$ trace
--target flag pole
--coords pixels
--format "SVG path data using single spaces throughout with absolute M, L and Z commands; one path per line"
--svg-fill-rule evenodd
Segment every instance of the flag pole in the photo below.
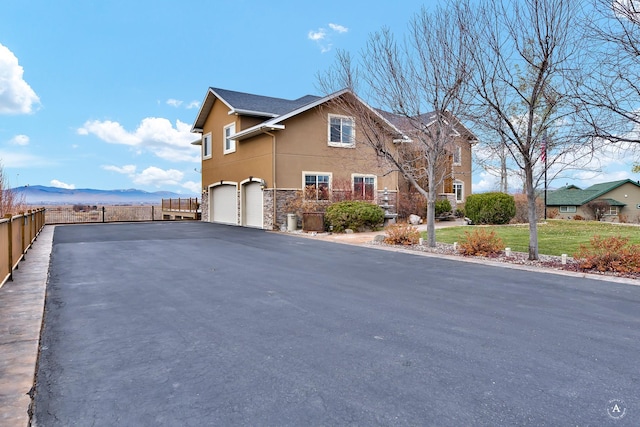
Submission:
M 547 221 L 547 192 L 548 188 L 547 183 L 547 164 L 548 166 L 547 159 L 547 134 L 546 129 L 543 134 L 542 149 L 544 159 L 544 220 Z

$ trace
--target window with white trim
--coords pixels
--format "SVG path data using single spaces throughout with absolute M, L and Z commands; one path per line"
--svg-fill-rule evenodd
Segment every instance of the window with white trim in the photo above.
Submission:
M 375 196 L 376 179 L 375 176 L 359 175 L 353 175 L 353 195 L 355 199 L 360 200 L 374 200 Z
M 329 200 L 330 190 L 330 175 L 328 174 L 305 173 L 304 178 L 304 195 L 305 199 L 316 200 Z
M 453 184 L 453 194 L 454 192 L 456 202 L 463 202 L 464 198 L 464 183 L 461 181 L 454 181 Z
M 202 144 L 202 155 L 203 159 L 206 159 L 211 158 L 212 154 L 212 144 L 211 133 L 210 133 L 203 135 Z
M 462 162 L 462 149 L 460 146 L 456 146 L 453 151 L 453 162 L 454 166 L 461 166 Z
M 355 143 L 355 126 L 353 117 L 334 115 L 329 114 L 328 145 L 336 147 L 354 147 Z
M 609 206 L 607 210 L 606 208 L 604 215 L 608 215 L 615 216 L 619 214 L 619 207 L 617 206 Z
M 560 206 L 559 208 L 559 212 L 562 213 L 576 213 L 577 211 L 577 207 L 575 206 Z
M 231 135 L 235 134 L 235 123 L 232 123 L 224 127 L 224 136 L 223 134 L 224 145 L 223 150 L 224 154 L 232 153 L 236 151 L 236 141 L 233 139 L 231 139 Z

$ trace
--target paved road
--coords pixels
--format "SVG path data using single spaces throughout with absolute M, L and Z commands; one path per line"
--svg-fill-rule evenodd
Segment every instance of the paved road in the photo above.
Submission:
M 36 425 L 45 426 L 362 425 L 435 425 L 440 426 L 497 425 L 640 425 L 640 287 L 554 275 L 528 272 L 318 241 L 256 230 L 192 222 L 138 224 L 116 224 L 56 227 L 35 400 Z

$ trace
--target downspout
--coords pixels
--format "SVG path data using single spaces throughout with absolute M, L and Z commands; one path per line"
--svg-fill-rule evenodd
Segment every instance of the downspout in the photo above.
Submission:
M 277 198 L 276 193 L 277 195 L 276 172 L 276 135 L 270 132 L 266 131 L 264 133 L 272 137 L 272 172 L 273 194 L 273 227 L 276 228 L 277 222 Z

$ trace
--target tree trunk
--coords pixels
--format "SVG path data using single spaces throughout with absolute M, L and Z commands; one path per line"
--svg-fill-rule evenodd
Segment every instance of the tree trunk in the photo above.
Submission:
M 529 161 L 525 168 L 525 183 L 527 198 L 529 229 L 529 260 L 538 260 L 538 240 L 537 223 L 536 200 L 535 189 L 533 183 L 533 167 Z
M 428 247 L 436 247 L 435 219 L 435 204 L 437 195 L 436 192 L 435 177 L 430 169 L 429 174 L 428 190 L 427 203 L 427 241 Z

